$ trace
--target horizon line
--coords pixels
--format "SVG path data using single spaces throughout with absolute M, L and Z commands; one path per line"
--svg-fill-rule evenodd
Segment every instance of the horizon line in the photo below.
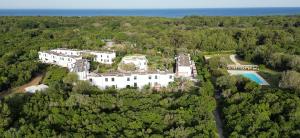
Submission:
M 252 8 L 300 8 L 300 6 L 298 7 L 288 7 L 290 6 L 282 7 L 271 6 L 269 7 L 213 7 L 191 8 L 0 8 L 0 10 L 164 10 L 181 9 L 213 9 L 235 9 Z

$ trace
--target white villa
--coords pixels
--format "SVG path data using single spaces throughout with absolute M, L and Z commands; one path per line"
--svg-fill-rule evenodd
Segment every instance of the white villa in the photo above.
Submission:
M 107 52 L 99 51 L 83 50 L 70 49 L 58 48 L 60 49 L 49 50 L 56 53 L 67 55 L 70 56 L 82 56 L 86 54 L 94 55 L 95 56 L 94 60 L 97 62 L 104 64 L 113 64 L 113 60 L 115 59 L 116 55 L 116 53 L 114 52 Z
M 134 64 L 137 70 L 135 71 L 142 72 L 146 72 L 148 69 L 148 61 L 146 57 L 147 56 L 141 55 L 133 55 L 131 56 L 127 56 L 123 57 L 121 63 L 119 64 Z
M 176 76 L 181 77 L 189 78 L 192 77 L 196 77 L 197 75 L 196 67 L 194 61 L 192 61 L 189 54 L 179 54 L 176 58 Z
M 58 53 L 51 51 L 45 51 L 43 52 L 39 52 L 39 60 L 43 62 L 43 63 L 54 64 L 63 67 L 67 67 L 68 69 L 72 69 L 75 65 L 75 64 L 78 60 L 82 60 L 82 57 L 77 55 L 70 55 L 59 53 Z
M 41 62 L 50 64 L 54 64 L 63 67 L 67 67 L 71 72 L 75 72 L 79 77 L 79 80 L 87 80 L 93 84 L 101 89 L 105 89 L 111 87 L 119 89 L 130 87 L 135 87 L 140 89 L 147 85 L 157 88 L 163 87 L 167 87 L 170 83 L 174 81 L 175 77 L 187 77 L 192 78 L 195 73 L 195 68 L 193 62 L 188 55 L 184 55 L 180 54 L 177 58 L 177 68 L 176 73 L 168 71 L 160 71 L 150 72 L 147 65 L 148 61 L 144 55 L 139 55 L 127 56 L 122 59 L 121 63 L 126 64 L 134 64 L 139 71 L 125 72 L 117 72 L 100 74 L 91 72 L 89 71 L 90 67 L 90 64 L 88 60 L 82 58 L 83 53 L 88 53 L 93 55 L 97 55 L 102 62 L 104 58 L 109 61 L 104 63 L 112 64 L 115 54 L 114 52 L 104 52 L 81 50 L 55 49 L 49 51 L 39 52 L 39 58 Z M 95 58 L 96 62 L 100 60 Z
M 118 73 L 98 74 L 90 74 L 89 79 L 92 84 L 94 84 L 100 88 L 103 89 L 110 87 L 119 88 L 117 89 L 132 87 L 142 88 L 147 85 L 151 87 L 167 87 L 170 83 L 174 81 L 174 73 L 172 72 L 149 72 L 147 73 Z

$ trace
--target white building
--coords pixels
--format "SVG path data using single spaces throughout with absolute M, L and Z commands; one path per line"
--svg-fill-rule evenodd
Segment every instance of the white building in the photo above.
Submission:
M 25 92 L 32 93 L 34 93 L 38 91 L 43 91 L 49 88 L 47 85 L 41 84 L 40 85 L 36 85 L 25 88 Z
M 71 49 L 60 48 L 51 50 L 50 51 L 61 54 L 66 55 L 73 56 L 73 55 L 77 56 L 81 56 L 83 51 L 81 50 Z
M 88 51 L 88 53 L 95 56 L 94 60 L 97 62 L 104 64 L 113 64 L 114 62 L 115 57 L 116 59 L 116 53 L 114 52 L 104 52 L 92 51 Z
M 43 51 L 45 52 L 41 52 L 37 53 L 39 54 L 39 60 L 44 63 L 53 64 L 63 67 L 67 67 L 68 69 L 72 69 L 75 65 L 75 64 L 77 61 L 82 59 L 82 57 L 74 55 L 67 55 L 59 53 L 58 53 L 51 51 Z
M 144 72 L 148 70 L 148 61 L 145 55 L 133 55 L 131 56 L 127 56 L 123 57 L 121 63 L 119 64 L 134 64 L 137 70 L 136 71 L 140 72 Z
M 44 63 L 53 64 L 63 67 L 66 67 L 72 72 L 78 73 L 77 74 L 80 80 L 86 80 L 87 78 L 88 73 L 89 75 L 90 64 L 88 60 L 84 59 L 80 56 L 77 55 L 81 55 L 75 52 L 65 51 L 65 53 L 60 51 L 60 53 L 56 53 L 55 50 L 53 50 L 49 51 L 39 52 L 39 60 Z M 73 54 L 70 54 L 71 53 Z
M 74 56 L 82 56 L 86 54 L 94 55 L 95 56 L 94 61 L 104 64 L 113 64 L 114 61 L 113 61 L 116 57 L 116 53 L 114 52 L 100 51 L 84 50 L 71 49 L 59 48 L 60 49 L 56 49 L 50 50 L 53 52 L 66 55 L 72 56 L 76 55 Z
M 90 82 L 96 86 L 101 89 L 105 89 L 111 87 L 113 87 L 119 89 L 131 87 L 135 87 L 140 89 L 147 85 L 151 87 L 157 86 L 162 87 L 167 87 L 170 83 L 174 81 L 174 76 L 176 75 L 172 72 L 154 72 L 152 73 L 127 73 L 129 74 L 121 73 L 101 74 L 92 74 L 88 77 Z
M 84 59 L 80 60 L 79 60 L 75 63 L 73 68 L 69 70 L 72 72 L 74 72 L 78 75 L 78 79 L 81 80 L 87 80 L 89 73 L 90 68 L 90 64 L 88 60 Z
M 179 77 L 195 77 L 197 74 L 195 64 L 191 59 L 189 54 L 179 54 L 176 58 L 176 76 Z
M 113 87 L 118 89 L 130 87 L 135 87 L 140 89 L 148 85 L 156 88 L 167 87 L 170 83 L 174 81 L 175 74 L 174 72 L 164 71 L 148 72 L 148 61 L 144 55 L 139 55 L 127 56 L 123 58 L 120 64 L 134 64 L 138 70 L 127 73 L 117 72 L 113 73 L 99 74 L 89 72 L 90 64 L 88 60 L 82 58 L 83 54 L 89 54 L 96 55 L 95 59 L 105 63 L 112 64 L 115 57 L 115 53 L 106 52 L 102 52 L 83 50 L 53 49 L 49 51 L 39 52 L 39 58 L 43 63 L 54 64 L 63 67 L 67 67 L 71 72 L 75 72 L 78 76 L 80 80 L 88 80 L 94 85 L 100 88 L 100 89 L 104 89 L 109 87 Z M 189 55 L 181 54 L 176 58 L 176 77 L 194 77 L 196 73 L 195 63 L 191 60 Z

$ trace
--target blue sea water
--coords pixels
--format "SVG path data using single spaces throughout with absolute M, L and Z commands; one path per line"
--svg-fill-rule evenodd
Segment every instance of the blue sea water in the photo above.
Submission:
M 166 17 L 170 17 L 174 18 L 188 16 L 246 16 L 257 16 L 280 15 L 300 15 L 300 7 L 295 7 L 293 8 L 213 8 L 191 9 L 111 9 L 107 10 L 101 9 L 47 9 L 0 9 L 0 16 L 149 16 Z

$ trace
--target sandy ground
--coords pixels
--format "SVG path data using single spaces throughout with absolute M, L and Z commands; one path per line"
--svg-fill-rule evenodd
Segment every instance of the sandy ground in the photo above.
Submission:
M 0 93 L 0 97 L 2 97 L 10 94 L 17 93 L 23 93 L 25 92 L 25 88 L 30 87 L 28 86 L 38 85 L 41 81 L 43 77 L 43 75 L 38 75 L 29 82 L 21 86 L 8 90 L 4 92 L 2 92 Z

